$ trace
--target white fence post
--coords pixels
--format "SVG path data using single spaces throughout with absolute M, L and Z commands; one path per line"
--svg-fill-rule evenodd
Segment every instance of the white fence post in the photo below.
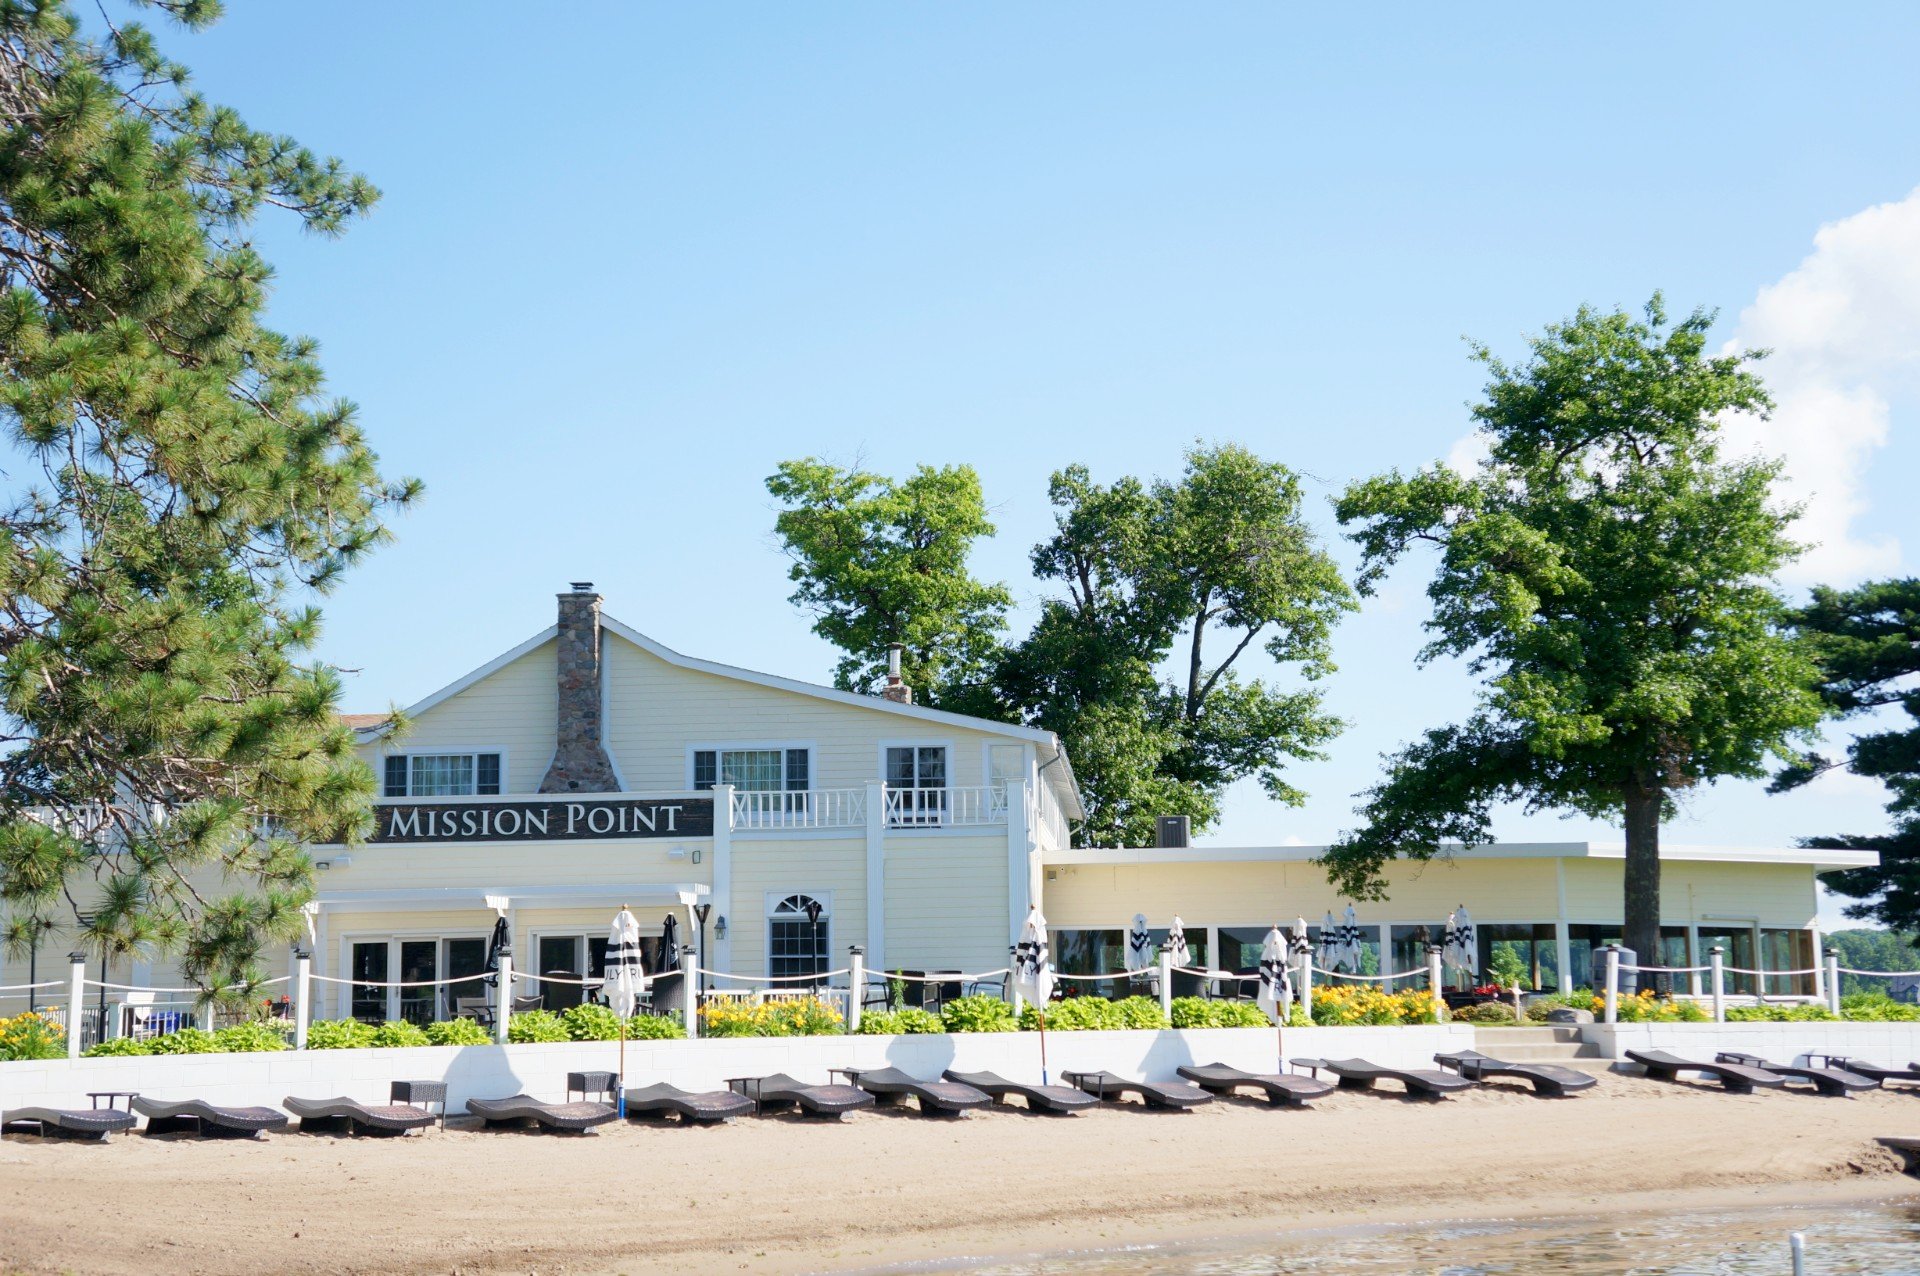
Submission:
M 681 950 L 681 967 L 685 1010 L 684 1014 L 686 1037 L 690 1040 L 699 1038 L 698 1014 L 699 1010 L 699 994 L 697 982 L 696 949 L 691 945 L 684 945 Z
M 1157 955 L 1160 1008 L 1163 1016 L 1171 1023 L 1172 981 L 1172 955 L 1163 947 Z
M 1615 945 L 1608 945 L 1605 950 L 1604 1023 L 1613 1024 L 1617 1022 L 1617 1015 L 1619 980 L 1619 948 Z
M 311 955 L 305 950 L 296 948 L 294 953 L 295 963 L 293 987 L 294 1007 L 294 1049 L 304 1050 L 307 1044 L 308 1030 L 311 1019 Z
M 1017 945 L 1011 945 L 1009 949 L 1009 969 L 1006 981 L 1006 998 L 1011 1006 L 1015 1021 L 1018 1022 L 1023 1008 L 1023 999 L 1015 976 Z
M 1440 1023 L 1445 1020 L 1444 1000 L 1442 994 L 1443 981 L 1442 964 L 1442 947 L 1429 944 L 1428 949 L 1428 975 L 1432 997 L 1434 1002 L 1433 1022 Z
M 499 956 L 496 977 L 497 1002 L 494 1025 L 496 1042 L 504 1046 L 508 1041 L 513 998 L 513 962 L 511 952 L 503 948 Z
M 1725 1022 L 1724 949 L 1719 945 L 1714 945 L 1710 950 L 1710 988 L 1714 1022 Z
M 1824 990 L 1829 1011 L 1837 1016 L 1841 1013 L 1841 1003 L 1839 957 L 1838 950 L 1830 948 L 1825 951 L 1826 982 Z
M 849 993 L 849 1004 L 845 1028 L 850 1035 L 859 1033 L 866 979 L 864 949 L 859 945 L 851 945 L 850 950 Z
M 67 1053 L 69 1059 L 78 1058 L 81 1053 L 83 1016 L 84 1012 L 85 952 L 70 952 L 70 980 L 68 1004 Z
M 1304 1009 L 1309 1024 L 1313 1023 L 1312 980 L 1312 951 L 1310 950 L 1300 955 L 1298 984 L 1300 1001 Z

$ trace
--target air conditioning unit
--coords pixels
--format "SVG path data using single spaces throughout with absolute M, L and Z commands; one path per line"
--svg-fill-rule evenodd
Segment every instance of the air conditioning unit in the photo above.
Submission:
M 1158 816 L 1156 823 L 1156 847 L 1166 849 L 1184 849 L 1190 845 L 1190 816 Z

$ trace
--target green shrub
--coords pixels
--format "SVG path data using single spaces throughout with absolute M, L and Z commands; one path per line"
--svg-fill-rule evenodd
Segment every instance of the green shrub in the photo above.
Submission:
M 1787 1005 L 1766 1004 L 1731 1006 L 1727 1008 L 1725 1016 L 1728 1022 L 1786 1022 L 1831 1021 L 1840 1019 L 1823 1005 L 1809 1003 Z
M 492 1035 L 476 1021 L 469 1018 L 460 1018 L 448 1021 L 437 1021 L 426 1025 L 424 1030 L 429 1044 L 435 1046 L 471 1046 L 492 1044 Z
M 66 1054 L 65 1029 L 58 1021 L 29 1010 L 9 1019 L 0 1018 L 0 1060 L 35 1060 L 64 1058 Z
M 211 1049 L 215 1052 L 269 1052 L 289 1049 L 291 1045 L 276 1025 L 263 1022 L 247 1022 L 220 1029 L 212 1035 Z
M 560 1016 L 546 1010 L 533 1010 L 512 1015 L 509 1022 L 508 1041 L 515 1044 L 564 1042 L 572 1040 L 567 1026 Z
M 840 1034 L 844 1029 L 842 1018 L 838 1012 L 815 998 L 777 1000 L 765 1003 L 762 1036 L 803 1036 Z
M 943 1008 L 940 1016 L 945 1031 L 952 1033 L 1011 1032 L 1017 1027 L 1012 1008 L 1007 1002 L 997 997 L 981 994 L 973 994 L 949 1001 Z
M 861 1018 L 860 1031 L 862 1035 L 912 1034 L 936 1034 L 947 1030 L 941 1018 L 922 1008 L 904 1007 L 896 1010 L 864 1013 Z
M 386 1022 L 373 1029 L 370 1045 L 377 1048 L 397 1048 L 425 1046 L 431 1044 L 428 1035 L 421 1027 L 403 1020 Z
M 1463 1007 L 1452 1011 L 1453 1020 L 1479 1024 L 1512 1026 L 1516 1021 L 1512 1005 L 1498 1002 L 1484 1002 Z
M 1140 1029 L 1162 1029 L 1168 1026 L 1156 999 L 1135 996 L 1116 1002 L 1097 997 L 1074 997 L 1050 1003 L 1047 1008 L 1045 1025 L 1048 1030 L 1061 1031 Z M 1020 1027 L 1030 1030 L 1039 1027 L 1039 1017 L 1035 1007 L 1030 1004 L 1022 1008 Z
M 308 1049 L 340 1049 L 367 1048 L 373 1044 L 374 1029 L 369 1025 L 353 1019 L 315 1021 L 309 1025 L 307 1043 Z
M 1874 991 L 1848 994 L 1842 997 L 1842 1018 L 1852 1021 L 1880 1021 L 1899 1022 L 1920 1020 L 1920 1006 L 1894 1001 L 1883 992 Z
M 1254 1002 L 1219 1001 L 1196 997 L 1173 998 L 1171 1005 L 1171 1025 L 1175 1028 L 1252 1027 L 1269 1026 L 1269 1021 L 1264 1011 Z
M 628 1019 L 627 1036 L 629 1040 L 682 1039 L 685 1035 L 685 1030 L 678 1017 L 641 1014 Z
M 96 1044 L 83 1052 L 83 1057 L 118 1057 L 141 1056 L 152 1053 L 147 1047 L 147 1042 L 133 1038 L 123 1037 Z
M 564 1010 L 559 1017 L 573 1041 L 617 1041 L 621 1035 L 620 1019 L 611 1008 L 599 1004 L 583 1003 Z
M 212 1053 L 216 1048 L 214 1034 L 195 1028 L 189 1027 L 164 1035 L 152 1038 L 146 1044 L 146 1054 L 161 1055 Z
M 1127 1029 L 1166 1029 L 1169 1025 L 1157 999 L 1144 996 L 1132 996 L 1113 1003 L 1120 1019 L 1120 1026 Z

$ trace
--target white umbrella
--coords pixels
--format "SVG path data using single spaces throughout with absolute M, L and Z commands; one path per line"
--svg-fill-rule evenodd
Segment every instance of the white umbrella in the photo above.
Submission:
M 1185 935 L 1183 922 L 1177 914 L 1172 918 L 1165 943 L 1165 948 L 1171 959 L 1171 964 L 1176 967 L 1188 966 L 1191 961 L 1191 951 Z
M 1477 966 L 1477 931 L 1464 905 L 1449 916 L 1443 952 L 1443 960 L 1446 964 L 1464 970 L 1471 976 Z
M 1297 917 L 1289 939 L 1289 968 L 1296 962 L 1311 962 L 1313 949 L 1304 917 Z M 1283 1009 L 1290 1009 L 1294 990 L 1289 985 Z
M 1154 963 L 1154 947 L 1144 914 L 1136 914 L 1127 938 L 1126 967 L 1131 970 L 1144 970 Z
M 1350 971 L 1356 974 L 1361 973 L 1363 953 L 1361 933 L 1354 907 L 1350 903 L 1344 911 L 1344 917 L 1341 927 L 1341 941 L 1344 960 L 1348 963 Z
M 610 1006 L 620 1021 L 619 1071 L 621 1075 L 619 1095 L 620 1114 L 624 1119 L 624 1051 L 625 1023 L 633 1014 L 638 996 L 645 983 L 645 972 L 640 949 L 640 928 L 636 918 L 623 906 L 611 923 L 603 973 L 602 989 Z
M 1051 969 L 1046 920 L 1037 907 L 1032 906 L 1015 948 L 1013 964 L 1013 979 L 1016 992 L 1034 1004 L 1039 1024 L 1042 1071 L 1042 1084 L 1048 1084 L 1045 1041 L 1045 1011 L 1053 990 L 1054 977 Z
M 1286 1007 L 1291 1003 L 1293 994 L 1288 966 L 1288 943 L 1276 924 L 1265 937 L 1259 960 L 1256 1002 L 1259 1007 L 1277 1027 L 1283 1025 Z
M 1329 909 L 1322 924 L 1317 956 L 1318 964 L 1326 971 L 1337 969 L 1344 957 L 1343 932 Z

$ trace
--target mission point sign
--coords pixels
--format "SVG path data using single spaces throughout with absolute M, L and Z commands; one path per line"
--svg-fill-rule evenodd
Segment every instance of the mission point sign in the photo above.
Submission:
M 591 840 L 712 836 L 714 815 L 711 798 L 678 798 L 386 804 L 376 806 L 376 830 L 370 840 L 376 843 L 416 843 L 550 840 Z

